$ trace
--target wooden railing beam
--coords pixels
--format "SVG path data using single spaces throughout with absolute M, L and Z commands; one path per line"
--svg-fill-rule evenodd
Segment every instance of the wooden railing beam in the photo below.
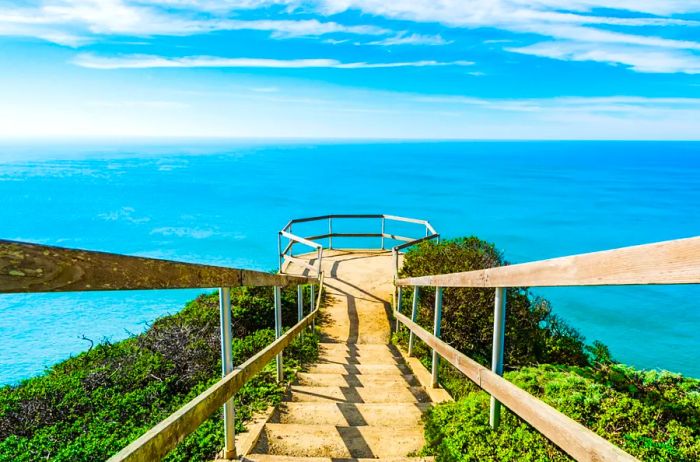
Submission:
M 251 286 L 283 286 L 308 283 L 317 279 L 298 276 L 282 275 L 242 269 L 187 263 L 165 260 L 49 246 L 4 240 L 0 240 L 0 293 L 16 293 L 170 289 L 187 288 L 209 288 Z
M 405 278 L 395 281 L 398 286 L 486 287 L 527 287 L 631 285 L 673 284 L 700 284 L 700 237 L 688 238 L 557 258 L 474 271 Z

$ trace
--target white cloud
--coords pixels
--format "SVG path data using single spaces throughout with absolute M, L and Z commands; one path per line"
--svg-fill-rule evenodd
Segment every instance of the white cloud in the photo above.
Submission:
M 401 45 L 425 45 L 429 46 L 446 45 L 453 43 L 453 41 L 447 41 L 442 36 L 438 35 L 409 34 L 405 32 L 379 40 L 366 43 L 369 45 L 392 46 Z
M 700 73 L 700 55 L 682 50 L 620 45 L 600 45 L 593 47 L 589 44 L 564 41 L 557 41 L 553 42 L 544 42 L 524 47 L 516 47 L 508 48 L 508 51 L 561 60 L 574 61 L 591 61 L 612 64 L 621 64 L 629 67 L 634 71 L 646 73 L 679 73 L 696 74 Z
M 384 46 L 407 45 L 445 45 L 450 43 L 438 35 L 425 35 L 415 31 L 396 32 L 384 27 L 368 24 L 342 24 L 332 20 L 308 19 L 311 13 L 330 16 L 349 10 L 356 10 L 364 14 L 406 21 L 437 23 L 456 28 L 472 28 L 489 27 L 517 33 L 533 34 L 563 43 L 562 47 L 576 47 L 576 51 L 566 54 L 568 60 L 582 60 L 628 65 L 630 69 L 642 72 L 655 72 L 656 66 L 636 63 L 642 61 L 641 54 L 651 51 L 668 64 L 657 67 L 664 72 L 676 72 L 671 69 L 695 69 L 696 55 L 687 53 L 661 53 L 666 50 L 700 51 L 700 41 L 679 39 L 678 29 L 700 29 L 700 22 L 680 15 L 700 12 L 700 0 L 350 0 L 40 0 L 37 6 L 17 7 L 0 12 L 0 35 L 27 36 L 75 47 L 97 40 L 102 35 L 150 36 L 157 35 L 181 36 L 229 30 L 255 30 L 269 32 L 272 38 L 317 37 L 333 34 L 382 37 L 369 42 L 365 40 L 357 42 Z M 273 12 L 276 19 L 240 20 L 239 10 L 261 9 L 267 18 Z M 529 49 L 536 56 L 555 55 L 547 41 L 542 47 Z M 345 37 L 330 37 L 323 40 L 329 43 L 344 43 Z M 664 28 L 674 28 L 673 38 L 665 37 Z M 626 45 L 625 49 L 604 48 L 600 49 L 609 45 Z M 655 36 L 649 35 L 649 27 L 654 27 Z
M 696 68 L 697 55 L 690 53 L 664 53 L 664 50 L 700 50 L 700 41 L 672 39 L 640 33 L 617 32 L 596 27 L 601 25 L 618 27 L 675 27 L 696 28 L 700 26 L 698 21 L 673 17 L 674 15 L 700 12 L 700 3 L 696 0 L 657 1 L 651 0 L 443 0 L 399 0 L 388 2 L 377 0 L 316 0 L 311 2 L 322 13 L 331 15 L 353 9 L 368 14 L 395 19 L 418 22 L 437 22 L 452 27 L 466 28 L 491 27 L 518 33 L 525 33 L 548 37 L 558 42 L 565 42 L 563 47 L 576 47 L 576 52 L 567 54 L 567 59 L 584 60 L 629 65 L 631 69 L 642 72 L 655 72 L 657 68 L 664 72 L 689 72 Z M 528 50 L 539 56 L 554 55 L 552 45 L 548 43 L 539 49 L 536 44 Z M 657 66 L 642 62 L 641 54 L 649 52 L 663 61 L 662 65 Z M 626 45 L 625 49 L 611 49 L 609 45 Z M 605 10 L 608 15 L 600 15 L 598 10 Z
M 46 0 L 38 6 L 18 8 L 0 13 L 0 35 L 11 36 L 29 36 L 69 46 L 79 46 L 94 40 L 91 36 L 108 35 L 123 35 L 140 37 L 158 35 L 182 36 L 230 30 L 255 30 L 271 32 L 272 38 L 313 37 L 337 33 L 374 36 L 391 34 L 393 31 L 372 25 L 345 25 L 330 21 L 324 22 L 317 19 L 301 19 L 247 20 L 233 19 L 226 14 L 203 17 L 199 13 L 203 7 L 195 2 L 132 2 L 125 0 Z M 159 7 L 180 7 L 174 11 Z M 229 12 L 223 8 L 223 13 Z
M 288 60 L 259 58 L 232 58 L 209 56 L 195 56 L 174 58 L 154 55 L 132 55 L 115 57 L 99 56 L 88 54 L 80 54 L 73 61 L 76 65 L 87 68 L 104 70 L 121 69 L 170 68 L 285 68 L 289 69 L 314 68 L 357 69 L 380 68 L 415 67 L 450 66 L 467 66 L 474 63 L 466 61 L 452 61 L 444 62 L 429 60 L 398 62 L 370 63 L 364 62 L 343 62 L 333 59 L 325 58 L 303 59 L 292 59 Z
M 700 98 L 622 96 L 588 97 L 521 98 L 517 99 L 499 98 L 480 98 L 446 95 L 414 96 L 413 101 L 429 105 L 470 106 L 497 112 L 524 113 L 539 114 L 549 119 L 565 114 L 584 114 L 588 116 L 599 116 L 631 118 L 658 117 L 659 122 L 670 114 L 688 113 L 700 115 Z

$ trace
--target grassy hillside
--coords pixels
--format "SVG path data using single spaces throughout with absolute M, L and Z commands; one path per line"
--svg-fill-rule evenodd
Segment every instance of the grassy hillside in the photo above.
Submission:
M 17 386 L 0 388 L 0 461 L 88 461 L 105 460 L 217 381 L 221 373 L 218 293 L 201 296 L 187 304 L 180 313 L 159 319 L 144 333 L 120 342 L 99 344 L 84 353 L 55 365 L 43 375 L 25 381 Z M 238 288 L 231 291 L 234 329 L 233 351 L 234 363 L 239 364 L 273 341 L 273 302 L 271 288 Z M 274 368 L 272 363 L 235 396 L 237 429 L 241 432 L 252 413 L 280 401 L 283 385 L 276 384 Z M 224 426 L 218 412 L 167 457 L 168 461 L 209 460 L 222 446 Z M 317 335 L 307 334 L 293 342 L 285 355 L 285 372 L 288 379 L 302 363 L 313 360 L 317 354 Z M 296 322 L 296 289 L 283 291 L 283 322 L 288 326 Z
M 642 371 L 614 362 L 607 347 L 599 342 L 587 345 L 579 332 L 555 315 L 550 304 L 524 288 L 510 288 L 508 292 L 505 353 L 506 378 L 642 460 L 655 461 L 700 461 L 700 381 L 664 371 Z M 531 461 L 570 460 L 564 453 L 515 415 L 504 409 L 501 426 L 495 431 L 489 427 L 489 395 L 480 390 L 461 374 L 443 361 L 440 370 L 441 384 L 456 398 L 455 402 L 438 405 L 425 416 L 426 455 L 435 455 L 439 462 L 494 461 Z M 493 318 L 493 289 L 445 289 L 443 305 L 443 340 L 484 365 L 490 365 Z M 402 271 L 404 277 L 479 269 L 504 264 L 503 255 L 491 244 L 473 237 L 420 245 L 407 253 Z M 434 295 L 428 290 L 421 294 L 418 323 L 431 330 Z M 431 358 L 429 350 L 418 340 L 415 352 L 429 368 Z M 405 329 L 395 336 L 395 342 L 406 344 L 408 336 Z M 401 306 L 410 306 L 410 292 Z

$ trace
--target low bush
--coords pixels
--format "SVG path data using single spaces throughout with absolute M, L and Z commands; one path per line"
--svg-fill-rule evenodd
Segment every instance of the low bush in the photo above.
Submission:
M 635 371 L 627 366 L 613 365 L 601 370 L 564 366 L 543 365 L 506 373 L 506 379 L 544 401 L 640 459 L 646 461 L 700 461 L 700 381 L 669 373 Z M 501 424 L 496 431 L 489 427 L 489 395 L 470 387 L 457 401 L 436 406 L 425 417 L 426 446 L 424 450 L 425 454 L 435 455 L 440 462 L 448 462 L 525 460 L 529 461 L 572 460 L 548 440 L 507 410 L 503 410 Z M 641 389 L 631 383 L 643 384 Z
M 507 294 L 506 327 L 504 365 L 509 368 L 546 362 L 575 365 L 588 365 L 588 356 L 584 347 L 584 340 L 580 333 L 553 314 L 550 303 L 544 299 L 533 295 L 525 288 L 508 288 Z M 457 349 L 483 364 L 490 364 L 493 330 L 494 288 L 445 288 L 443 295 L 443 309 L 442 338 Z M 508 264 L 493 244 L 474 237 L 444 240 L 438 244 L 430 240 L 412 248 L 406 253 L 400 275 L 406 277 L 477 270 Z M 423 289 L 420 295 L 419 323 L 431 330 L 435 296 L 434 291 Z M 408 290 L 402 298 L 402 306 L 410 306 L 412 291 Z
M 0 387 L 0 461 L 86 461 L 105 460 L 217 381 L 221 374 L 218 294 L 199 296 L 177 314 L 159 319 L 144 333 L 120 342 L 100 344 L 86 352 L 55 365 L 43 375 L 23 381 L 20 385 Z M 238 288 L 231 291 L 235 335 L 233 342 L 234 362 L 238 365 L 274 340 L 272 288 Z M 253 412 L 278 402 L 283 388 L 275 382 L 275 365 L 271 364 L 245 385 L 235 397 L 237 430 L 241 431 Z M 217 412 L 168 456 L 169 461 L 210 460 L 223 443 L 223 425 Z M 300 365 L 316 358 L 318 337 L 314 334 L 297 338 L 285 352 L 285 371 L 289 377 Z M 296 289 L 283 290 L 283 320 L 287 326 L 297 322 Z
M 505 352 L 505 363 L 511 370 L 504 377 L 643 461 L 700 461 L 700 381 L 664 371 L 642 371 L 614 362 L 608 348 L 599 341 L 585 346 L 583 336 L 552 313 L 550 304 L 523 288 L 508 289 Z M 489 396 L 443 360 L 440 364 L 440 383 L 457 401 L 437 405 L 424 416 L 426 443 L 423 455 L 434 455 L 439 462 L 496 461 L 548 461 L 571 460 L 566 454 L 531 427 L 506 409 L 502 411 L 501 425 L 494 431 L 489 425 Z M 490 365 L 493 322 L 493 289 L 444 289 L 442 337 L 446 342 L 485 365 Z M 471 237 L 419 245 L 406 254 L 401 276 L 413 276 L 475 270 L 507 264 L 492 244 Z M 418 321 L 427 327 L 432 324 L 434 295 L 431 291 L 422 294 Z M 429 368 L 432 352 L 419 340 L 414 347 L 415 355 Z M 408 335 L 404 328 L 394 334 L 394 341 L 406 346 Z M 403 306 L 409 306 L 410 292 L 403 301 Z

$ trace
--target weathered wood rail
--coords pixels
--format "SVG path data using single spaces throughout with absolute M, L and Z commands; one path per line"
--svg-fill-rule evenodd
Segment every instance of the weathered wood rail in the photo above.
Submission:
M 292 284 L 307 284 L 313 281 L 306 277 L 274 274 L 264 272 L 218 266 L 204 265 L 92 251 L 0 240 L 0 293 L 27 293 L 50 292 L 171 289 L 188 288 L 206 288 L 252 286 L 286 286 Z
M 574 458 L 581 461 L 631 461 L 636 459 L 588 429 L 501 377 L 503 369 L 503 348 L 505 331 L 506 287 L 564 286 L 644 285 L 657 284 L 700 284 L 700 237 L 689 238 L 578 255 L 474 271 L 403 278 L 395 281 L 399 293 L 394 309 L 396 319 L 410 330 L 409 353 L 417 336 L 433 350 L 433 383 L 437 386 L 438 363 L 441 357 L 459 370 L 482 389 L 491 394 L 490 422 L 493 427 L 498 425 L 501 403 Z M 440 326 L 442 314 L 442 293 L 444 287 L 459 288 L 495 288 L 494 307 L 493 354 L 490 370 L 440 340 Z M 433 333 L 428 332 L 416 323 L 419 296 L 421 288 L 431 286 L 436 290 Z M 414 291 L 411 318 L 401 313 L 401 289 L 410 286 Z

